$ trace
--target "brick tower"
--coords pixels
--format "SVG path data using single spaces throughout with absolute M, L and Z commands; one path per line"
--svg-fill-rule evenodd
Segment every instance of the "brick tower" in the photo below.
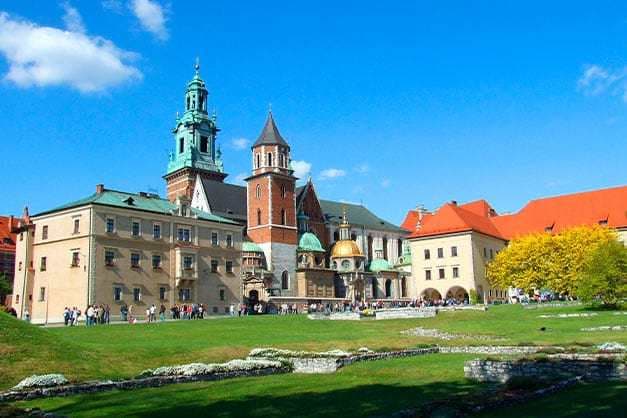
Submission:
M 291 168 L 290 147 L 280 134 L 270 111 L 265 124 L 259 137 L 252 147 L 253 166 L 252 175 L 247 178 L 247 235 L 263 249 L 269 269 L 273 275 L 272 291 L 274 295 L 290 296 L 294 292 L 295 282 L 296 252 L 298 235 L 297 228 L 295 194 L 295 185 L 296 179 Z
M 170 153 L 167 172 L 164 178 L 167 184 L 167 196 L 170 201 L 175 201 L 180 195 L 191 199 L 197 177 L 210 179 L 222 182 L 227 175 L 223 171 L 220 148 L 216 149 L 216 136 L 219 131 L 216 125 L 216 115 L 209 116 L 207 109 L 208 92 L 205 86 L 205 82 L 200 78 L 199 71 L 200 67 L 197 60 L 195 67 L 195 75 L 187 86 L 185 96 L 185 111 L 180 118 L 177 113 L 176 125 L 172 132 L 174 136 L 175 146 L 174 151 Z

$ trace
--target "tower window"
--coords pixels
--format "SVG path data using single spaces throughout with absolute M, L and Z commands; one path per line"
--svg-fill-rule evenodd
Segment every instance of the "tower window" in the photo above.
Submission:
M 281 287 L 284 291 L 285 290 L 289 289 L 289 274 L 287 271 L 283 271 L 281 278 Z
M 184 151 L 184 138 L 179 138 L 179 153 L 183 153 Z
M 285 225 L 286 223 L 286 214 L 285 209 L 281 209 L 281 225 Z
M 204 153 L 207 153 L 208 151 L 208 137 L 204 136 L 201 136 L 200 141 L 200 151 Z
M 286 196 L 286 189 L 285 185 L 282 185 L 281 188 L 281 196 L 284 200 Z
M 189 110 L 190 108 L 190 98 L 188 95 L 186 102 L 186 110 Z
M 257 152 L 256 157 L 256 167 L 254 168 L 259 168 L 260 166 L 260 156 Z
M 259 208 L 257 211 L 257 225 L 261 225 L 261 211 Z
M 261 185 L 257 184 L 256 189 L 256 198 L 259 199 L 261 198 Z
M 268 153 L 267 156 L 267 166 L 272 166 L 272 153 Z
M 282 167 L 284 166 L 284 156 L 283 154 L 279 154 L 279 166 Z

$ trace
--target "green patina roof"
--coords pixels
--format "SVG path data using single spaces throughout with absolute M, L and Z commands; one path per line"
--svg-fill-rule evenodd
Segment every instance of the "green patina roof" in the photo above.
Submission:
M 361 226 L 370 229 L 388 231 L 402 233 L 408 232 L 393 224 L 378 217 L 368 209 L 362 205 L 326 200 L 320 200 L 320 204 L 323 212 L 328 219 L 332 222 L 339 223 L 342 216 L 343 210 L 345 207 L 348 220 L 352 226 Z
M 95 193 L 85 198 L 62 205 L 53 209 L 42 212 L 33 216 L 38 216 L 59 211 L 92 204 L 123 208 L 167 215 L 172 215 L 177 208 L 175 204 L 154 194 L 143 195 L 112 190 L 105 190 L 101 193 Z M 225 218 L 217 216 L 191 207 L 192 212 L 198 219 L 235 225 L 237 223 Z M 133 199 L 130 204 L 129 198 Z
M 394 270 L 393 269 L 388 261 L 384 259 L 375 259 L 373 260 L 372 260 L 369 266 L 369 271 L 373 272 L 388 271 Z
M 244 241 L 242 245 L 242 251 L 245 252 L 256 252 L 263 253 L 263 250 L 256 243 L 248 241 Z
M 305 232 L 301 237 L 299 241 L 298 247 L 298 251 L 326 252 L 325 251 L 316 235 L 310 232 Z

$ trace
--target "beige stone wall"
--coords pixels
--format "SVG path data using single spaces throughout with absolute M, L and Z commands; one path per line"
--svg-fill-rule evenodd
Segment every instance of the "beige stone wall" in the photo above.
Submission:
M 142 315 L 151 304 L 170 306 L 181 302 L 177 286 L 191 289 L 191 299 L 185 303 L 201 303 L 207 305 L 208 313 L 224 313 L 230 305 L 240 302 L 240 274 L 242 234 L 239 226 L 118 208 L 95 205 L 33 218 L 35 229 L 34 244 L 27 248 L 25 239 L 20 248 L 20 259 L 25 267 L 30 256 L 33 260 L 32 279 L 28 281 L 28 295 L 32 294 L 32 305 L 29 309 L 33 323 L 62 322 L 63 307 L 77 306 L 84 312 L 88 303 L 110 305 L 113 316 L 118 316 L 121 304 L 134 305 L 136 315 Z M 191 242 L 178 242 L 177 227 L 190 228 Z M 188 254 L 194 257 L 193 269 L 182 270 L 182 257 Z M 131 227 L 133 220 L 141 223 L 141 233 L 139 237 L 132 236 Z M 105 253 L 108 249 L 114 252 L 114 264 L 110 266 L 105 264 Z M 116 229 L 111 233 L 106 232 L 106 218 L 114 219 Z M 71 266 L 73 250 L 80 253 L 79 267 Z M 134 252 L 140 255 L 139 267 L 131 266 L 131 256 Z M 161 266 L 153 269 L 152 255 L 161 255 Z M 154 223 L 161 225 L 161 238 L 153 238 Z M 114 287 L 122 288 L 122 300 L 114 301 Z M 80 229 L 78 234 L 73 233 L 73 219 L 80 219 Z M 133 288 L 140 288 L 140 301 L 134 301 Z M 218 272 L 211 272 L 211 260 L 218 260 Z M 48 239 L 42 240 L 43 225 L 48 225 Z M 218 244 L 212 245 L 212 234 L 218 232 Z M 41 271 L 41 257 L 46 257 L 46 269 Z M 232 263 L 232 272 L 227 272 L 227 261 Z M 161 286 L 167 290 L 162 300 L 160 292 Z M 41 287 L 46 288 L 44 298 L 40 298 Z M 227 246 L 227 235 L 231 236 L 232 246 Z M 93 229 L 89 222 L 93 216 Z
M 486 279 L 486 265 L 497 255 L 495 254 L 506 246 L 506 242 L 500 239 L 473 232 L 472 234 L 473 254 L 475 285 L 475 289 L 482 298 L 487 301 L 496 300 L 502 300 L 507 298 L 507 289 L 499 289 L 491 288 Z

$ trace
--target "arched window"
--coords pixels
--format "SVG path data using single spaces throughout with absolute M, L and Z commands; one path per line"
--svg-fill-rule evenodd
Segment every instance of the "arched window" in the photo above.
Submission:
M 398 239 L 397 242 L 397 257 L 401 257 L 401 256 L 403 253 L 403 243 L 401 239 Z
M 189 110 L 190 108 L 190 98 L 188 95 L 186 102 L 186 110 Z
M 385 292 L 386 298 L 390 298 L 392 295 L 392 281 L 389 279 L 388 278 L 385 282 Z
M 281 209 L 281 225 L 286 225 L 286 213 L 285 209 Z
M 272 153 L 268 153 L 267 156 L 267 166 L 272 166 Z
M 256 189 L 256 198 L 259 199 L 261 198 L 261 185 L 259 184 L 257 184 Z
M 352 241 L 356 241 L 357 239 L 357 237 L 355 233 L 351 233 L 351 239 Z
M 257 209 L 257 225 L 261 225 L 261 210 L 259 209 Z
M 183 153 L 184 151 L 184 138 L 179 138 L 179 153 Z
M 281 287 L 284 291 L 285 290 L 289 289 L 289 274 L 287 271 L 283 271 L 282 275 L 281 276 Z
M 377 297 L 378 299 L 378 282 L 376 278 L 377 277 L 373 277 L 372 282 L 372 298 L 376 299 Z
M 284 156 L 281 152 L 279 155 L 279 166 L 282 167 L 284 166 Z

